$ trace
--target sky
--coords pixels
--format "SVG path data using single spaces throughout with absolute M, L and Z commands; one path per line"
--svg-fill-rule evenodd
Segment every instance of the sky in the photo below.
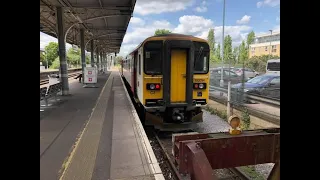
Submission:
M 223 0 L 137 0 L 136 5 L 120 50 L 119 56 L 125 56 L 137 46 L 141 42 L 146 38 L 153 35 L 156 29 L 168 29 L 175 33 L 187 34 L 206 39 L 208 34 L 209 29 L 214 29 L 216 42 L 221 43 L 223 19 Z M 232 46 L 237 46 L 244 40 L 249 32 L 254 31 L 256 35 L 269 33 L 269 30 L 280 31 L 280 0 L 225 0 L 225 36 L 229 34 L 232 38 Z M 51 41 L 57 42 L 57 39 L 40 32 L 40 48 L 43 48 Z M 72 45 L 67 45 L 68 49 Z

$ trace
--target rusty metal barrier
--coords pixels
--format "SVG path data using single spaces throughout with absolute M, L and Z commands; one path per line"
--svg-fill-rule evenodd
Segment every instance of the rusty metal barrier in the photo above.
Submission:
M 267 163 L 275 163 L 275 164 L 270 174 L 268 179 L 273 180 L 280 180 L 280 128 L 273 129 L 250 130 L 244 131 L 238 135 L 232 135 L 228 132 L 218 133 L 181 134 L 173 135 L 172 139 L 173 143 L 173 155 L 175 158 L 175 162 L 179 169 L 179 173 L 186 174 L 190 174 L 191 180 L 212 180 L 217 178 L 213 172 L 213 169 L 219 169 Z

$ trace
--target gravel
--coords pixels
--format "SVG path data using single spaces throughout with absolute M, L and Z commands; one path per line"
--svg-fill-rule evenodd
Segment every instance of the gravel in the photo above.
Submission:
M 228 131 L 230 127 L 228 123 L 224 120 L 217 116 L 212 114 L 208 111 L 204 111 L 203 118 L 204 116 L 203 122 L 196 125 L 195 131 L 201 133 L 207 133 L 224 132 Z M 159 144 L 154 136 L 151 131 L 146 129 L 146 132 L 149 138 L 150 143 L 157 159 L 160 167 L 164 176 L 166 180 L 176 180 L 174 173 L 169 163 L 166 159 Z M 260 173 L 266 180 L 273 166 L 273 163 L 269 163 L 267 164 L 263 164 L 255 165 L 255 171 Z M 235 179 L 234 174 L 227 169 L 218 169 L 214 171 L 216 175 L 219 179 Z M 173 159 L 172 152 L 171 153 L 172 145 L 171 138 L 161 138 L 161 142 L 165 148 L 171 159 Z M 191 179 L 188 175 L 186 176 L 182 176 L 183 180 Z
M 163 175 L 166 180 L 177 180 L 174 174 L 174 172 L 171 168 L 171 167 L 162 150 L 156 139 L 150 130 L 145 129 L 146 131 L 146 133 L 149 139 L 149 141 L 156 157 L 160 167 Z
M 228 123 L 219 117 L 215 115 L 212 115 L 210 112 L 203 110 L 203 122 L 196 125 L 197 126 L 194 130 L 194 131 L 204 133 L 225 132 L 228 131 L 230 127 Z

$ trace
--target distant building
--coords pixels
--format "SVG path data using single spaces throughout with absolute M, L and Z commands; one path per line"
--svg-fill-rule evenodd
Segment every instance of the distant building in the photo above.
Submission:
M 275 55 L 280 57 L 280 32 L 272 32 L 272 35 L 271 33 L 258 36 L 255 37 L 255 40 L 253 44 L 249 45 L 249 58 L 251 58 L 253 56 L 271 55 Z

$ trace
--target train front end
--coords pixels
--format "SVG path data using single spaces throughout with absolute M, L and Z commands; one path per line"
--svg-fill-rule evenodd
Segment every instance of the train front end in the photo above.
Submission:
M 209 56 L 210 52 L 208 43 L 204 40 L 197 38 L 184 37 L 180 38 L 176 37 L 163 39 L 159 38 L 145 42 L 143 46 L 143 102 L 145 118 L 145 125 L 151 125 L 160 130 L 165 131 L 178 131 L 192 129 L 195 124 L 203 121 L 203 115 L 202 108 L 207 105 L 209 94 Z

